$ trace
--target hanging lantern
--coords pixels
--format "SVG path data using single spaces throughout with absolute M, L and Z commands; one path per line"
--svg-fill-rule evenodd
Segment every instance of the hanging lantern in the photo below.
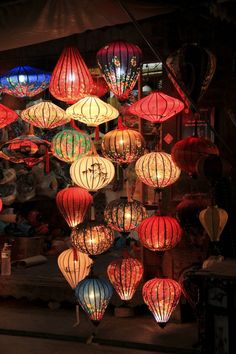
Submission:
M 75 290 L 75 294 L 78 301 L 80 305 L 87 314 L 92 321 L 96 324 L 101 320 L 107 307 L 113 293 L 113 289 L 110 283 L 106 279 L 88 278 L 81 281 L 77 286 Z
M 52 74 L 49 86 L 49 90 L 52 95 L 59 100 L 64 101 L 70 104 L 77 102 L 77 101 L 91 92 L 93 85 L 93 81 L 90 73 L 85 63 L 76 47 L 66 47 L 63 51 L 52 73 Z
M 211 185 L 215 184 L 218 181 L 223 177 L 229 176 L 231 172 L 232 167 L 230 163 L 217 155 L 208 155 L 200 158 L 197 163 L 196 168 L 197 174 L 201 177 L 209 181 Z
M 6 126 L 14 122 L 18 117 L 18 115 L 11 109 L 1 104 L 0 105 L 0 129 L 5 127 Z
M 219 155 L 219 151 L 216 145 L 211 142 L 211 141 L 204 138 L 196 137 L 197 136 L 192 136 L 179 141 L 174 145 L 171 152 L 171 156 L 173 160 L 180 169 L 190 174 L 196 174 L 196 166 L 199 159 L 204 156 L 213 155 Z
M 109 104 L 103 101 L 97 97 L 89 95 L 85 97 L 66 109 L 66 113 L 72 118 L 86 124 L 88 126 L 97 126 L 101 124 L 117 118 L 119 114 L 118 110 Z
M 110 263 L 107 269 L 107 273 L 110 281 L 118 294 L 122 300 L 131 300 L 140 282 L 143 275 L 143 267 L 140 261 L 136 259 L 132 258 L 125 258 L 123 259 L 119 259 L 114 261 Z
M 0 76 L 0 85 L 2 92 L 3 92 L 16 97 L 32 97 L 38 94 L 48 88 L 49 83 L 51 74 L 40 69 L 34 68 L 30 66 L 18 66 L 8 71 Z
M 128 233 L 132 230 L 136 228 L 142 221 L 147 216 L 145 207 L 140 202 L 136 200 L 130 201 L 125 197 L 120 197 L 122 198 L 111 201 L 106 207 L 104 211 L 104 218 L 107 224 L 114 230 L 124 233 Z
M 129 108 L 129 112 L 132 114 L 150 121 L 153 123 L 162 123 L 180 112 L 185 108 L 183 102 L 173 97 L 167 95 L 161 92 L 152 92 L 147 96 L 139 100 L 133 104 Z
M 182 236 L 182 230 L 178 222 L 174 217 L 158 215 L 154 215 L 147 218 L 142 221 L 138 228 L 138 234 L 140 241 L 144 247 L 152 251 L 165 251 L 170 249 L 176 246 L 180 240 Z
M 171 155 L 164 152 L 151 152 L 140 157 L 137 161 L 135 165 L 135 170 L 138 177 L 142 182 L 151 187 L 158 188 L 163 188 L 168 186 L 176 182 L 180 175 L 181 171 L 172 160 Z
M 223 209 L 219 208 L 215 205 L 216 206 L 209 206 L 205 209 L 201 211 L 199 215 L 199 219 L 202 225 L 209 236 L 212 242 L 218 242 L 228 219 L 228 213 Z
M 91 149 L 92 144 L 89 136 L 81 131 L 81 132 L 77 131 L 73 129 L 65 129 L 56 134 L 53 138 L 51 143 L 52 145 L 52 154 L 60 160 L 66 162 L 71 163 L 83 156 L 87 154 Z
M 0 197 L 0 213 L 2 211 L 3 205 L 2 199 Z
M 109 88 L 106 82 L 103 77 L 94 76 L 93 79 L 93 85 L 92 90 L 90 94 L 95 96 L 100 97 L 104 96 L 109 90 Z
M 72 245 L 80 251 L 89 255 L 98 255 L 108 250 L 112 245 L 114 241 L 114 234 L 111 228 L 110 228 L 95 221 L 89 221 L 89 222 L 81 224 L 72 230 L 71 237 Z
M 70 228 L 72 228 L 81 223 L 82 223 L 87 212 L 87 211 L 91 204 L 93 199 L 91 195 L 85 190 L 81 188 L 77 187 L 71 187 L 60 190 L 57 194 L 56 199 L 57 206 L 59 210 L 63 216 Z
M 73 248 L 71 248 L 64 251 L 59 255 L 58 260 L 58 266 L 59 268 L 66 280 L 68 282 L 72 289 L 75 289 L 78 283 L 85 278 L 89 274 L 93 261 L 86 254 L 82 253 L 77 250 Z
M 146 282 L 143 287 L 142 292 L 144 302 L 148 305 L 149 309 L 153 314 L 155 319 L 162 329 L 166 324 L 170 317 L 173 311 L 176 307 L 179 301 L 182 291 L 179 283 L 171 279 L 154 278 Z
M 142 55 L 141 49 L 136 45 L 123 41 L 117 41 L 110 43 L 99 50 L 97 54 L 97 62 L 110 89 L 119 99 L 127 99 L 130 93 L 134 87 L 139 75 L 141 69 Z

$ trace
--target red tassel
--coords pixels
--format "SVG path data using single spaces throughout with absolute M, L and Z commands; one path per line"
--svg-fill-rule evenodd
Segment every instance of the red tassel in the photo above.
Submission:
M 77 253 L 76 248 L 73 248 L 73 253 L 74 261 L 78 261 Z
M 98 125 L 95 129 L 95 141 L 99 141 L 99 127 Z
M 118 118 L 118 129 L 125 129 L 125 126 L 123 124 L 122 118 L 120 115 Z
M 45 160 L 45 173 L 49 173 L 50 171 L 50 159 L 49 154 L 48 147 L 46 147 Z
M 71 119 L 70 124 L 70 126 L 74 129 L 79 132 L 82 132 L 82 130 L 78 127 L 73 119 Z

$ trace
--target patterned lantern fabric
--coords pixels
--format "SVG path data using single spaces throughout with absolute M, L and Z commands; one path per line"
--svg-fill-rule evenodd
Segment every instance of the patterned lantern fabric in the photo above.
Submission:
M 109 88 L 106 82 L 103 77 L 98 77 L 94 76 L 93 79 L 93 86 L 92 90 L 90 94 L 95 96 L 100 97 L 104 96 L 109 90 Z
M 40 69 L 34 68 L 30 66 L 18 66 L 8 71 L 0 76 L 0 85 L 2 92 L 6 93 L 13 96 L 20 97 L 32 97 L 38 94 L 48 88 L 50 79 L 51 78 L 51 74 Z
M 136 259 L 132 258 L 125 258 L 123 259 L 114 260 L 114 261 L 110 263 L 107 269 L 107 273 L 110 281 L 114 287 L 116 291 L 122 300 L 131 300 L 143 275 L 143 267 L 140 261 Z
M 17 113 L 11 109 L 1 104 L 0 105 L 0 129 L 3 128 L 9 124 L 13 123 L 18 117 Z
M 136 45 L 123 41 L 117 41 L 110 43 L 99 50 L 97 54 L 97 60 L 98 64 L 111 91 L 120 99 L 127 99 L 130 93 L 134 87 L 136 82 L 138 78 L 141 67 L 142 55 L 141 49 Z
M 222 233 L 228 219 L 228 214 L 224 209 L 220 208 L 219 209 L 216 205 L 214 206 L 209 206 L 205 209 L 200 212 L 199 216 L 199 220 L 209 236 L 212 242 L 216 242 L 219 241 L 221 233 Z

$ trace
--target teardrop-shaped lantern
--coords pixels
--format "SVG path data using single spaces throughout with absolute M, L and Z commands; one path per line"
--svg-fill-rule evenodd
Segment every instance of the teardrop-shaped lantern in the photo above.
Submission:
M 11 109 L 1 104 L 0 105 L 0 129 L 3 128 L 9 124 L 13 123 L 18 117 L 17 113 Z
M 216 242 L 219 241 L 221 233 L 222 233 L 228 219 L 228 214 L 224 209 L 220 208 L 219 209 L 216 205 L 214 206 L 209 206 L 205 209 L 201 211 L 199 215 L 199 219 L 202 225 L 209 236 L 212 242 Z
M 92 90 L 90 94 L 95 96 L 100 97 L 104 96 L 109 90 L 109 88 L 106 82 L 103 77 L 99 76 L 93 76 L 93 86 Z
M 52 74 L 49 86 L 49 90 L 52 95 L 59 100 L 64 101 L 70 104 L 74 103 L 91 92 L 93 85 L 93 81 L 90 73 L 83 59 L 80 54 L 79 50 L 75 47 L 66 47 L 63 51 L 52 73 Z
M 93 199 L 91 195 L 84 189 L 77 187 L 69 187 L 61 190 L 57 193 L 56 200 L 57 206 L 59 210 L 63 216 L 70 228 L 72 228 L 81 223 L 82 223 L 87 212 L 87 211 L 91 204 Z
M 85 254 L 80 252 L 73 248 L 71 248 L 64 251 L 59 255 L 58 260 L 58 266 L 59 268 L 66 280 L 68 282 L 72 289 L 75 289 L 78 283 L 86 277 L 89 273 L 93 262 L 89 256 Z
M 143 275 L 143 267 L 140 261 L 136 259 L 132 258 L 125 258 L 123 259 L 114 260 L 114 261 L 110 263 L 107 269 L 107 273 L 110 281 L 118 294 L 122 300 L 131 300 L 140 282 Z
M 155 319 L 162 329 L 166 324 L 170 317 L 173 311 L 176 307 L 180 299 L 181 293 L 182 292 L 181 287 L 178 282 L 174 281 L 175 280 L 164 278 L 166 279 L 157 278 L 153 278 L 145 283 L 142 290 L 142 293 L 144 301 L 148 306 L 150 311 L 153 313 Z
M 97 54 L 97 62 L 110 89 L 119 99 L 127 99 L 136 82 L 138 78 L 141 67 L 142 57 L 142 53 L 140 48 L 136 45 L 123 41 L 117 41 L 110 43 L 100 49 Z

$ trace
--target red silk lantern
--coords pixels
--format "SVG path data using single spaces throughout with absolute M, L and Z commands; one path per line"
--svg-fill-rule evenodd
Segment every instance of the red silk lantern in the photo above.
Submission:
M 122 300 L 131 300 L 143 275 L 143 267 L 140 261 L 136 259 L 132 258 L 126 258 L 124 259 L 119 259 L 114 261 L 110 263 L 107 269 L 107 273 L 110 281 L 118 294 Z
M 70 187 L 61 190 L 57 193 L 56 200 L 57 206 L 59 210 L 65 219 L 68 225 L 73 228 L 74 227 L 83 221 L 89 207 L 93 199 L 91 195 L 84 189 L 77 187 Z
M 93 85 L 92 90 L 90 94 L 95 96 L 100 97 L 104 96 L 109 90 L 109 88 L 106 82 L 103 77 L 93 76 Z
M 0 213 L 2 211 L 3 203 L 1 197 L 0 200 Z
M 0 129 L 3 128 L 9 124 L 13 123 L 18 117 L 17 113 L 11 109 L 1 104 L 0 105 Z

